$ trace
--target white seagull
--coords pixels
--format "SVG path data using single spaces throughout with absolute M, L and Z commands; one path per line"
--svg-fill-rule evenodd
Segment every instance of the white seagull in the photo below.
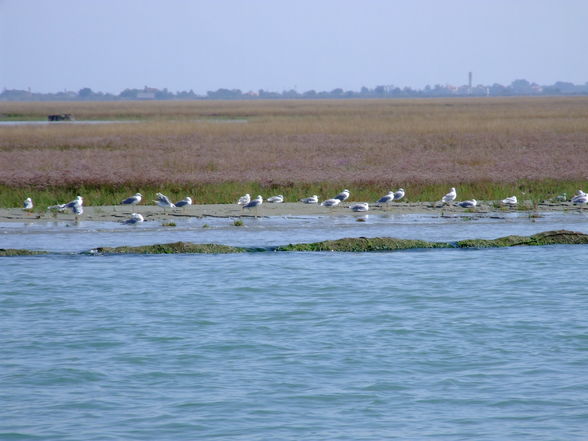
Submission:
M 78 195 L 75 199 L 66 204 L 63 205 L 63 208 L 71 208 L 72 210 L 73 213 L 75 208 L 76 207 L 81 207 L 83 204 L 83 199 L 82 197 Z
M 26 210 L 32 210 L 33 208 L 33 202 L 31 198 L 30 197 L 26 199 L 25 200 L 23 204 L 23 209 Z
M 367 203 L 355 203 L 350 206 L 350 209 L 355 212 L 365 212 L 369 210 L 369 204 Z
M 468 200 L 458 203 L 459 206 L 463 208 L 473 208 L 477 206 L 477 201 L 474 199 L 470 200 Z
M 250 194 L 245 194 L 245 195 L 240 197 L 237 203 L 239 205 L 248 205 L 251 200 Z
M 395 193 L 393 191 L 389 191 L 386 195 L 380 198 L 377 202 L 378 203 L 383 203 L 387 204 L 392 201 L 393 201 L 395 197 Z
M 154 201 L 157 205 L 165 209 L 168 208 L 175 208 L 175 204 L 172 203 L 169 198 L 161 193 L 156 193 L 157 198 L 158 199 Z
M 281 203 L 285 200 L 284 199 L 283 195 L 280 194 L 280 195 L 270 197 L 267 200 L 268 203 Z
M 575 204 L 576 203 L 578 203 L 577 201 L 582 198 L 586 196 L 587 196 L 587 194 L 581 190 L 577 190 L 576 194 L 572 197 L 571 202 Z M 583 203 L 584 202 L 579 202 L 579 203 Z
M 405 195 L 405 191 L 403 188 L 399 188 L 394 194 L 394 200 L 398 200 L 402 199 Z
M 248 209 L 255 208 L 259 206 L 263 203 L 263 197 L 260 195 L 259 195 L 254 199 L 250 201 L 250 202 L 243 206 L 243 209 L 248 208 Z
M 192 205 L 192 199 L 189 197 L 187 197 L 182 200 L 175 203 L 175 206 L 178 207 L 183 207 Z
M 298 201 L 308 204 L 318 204 L 319 198 L 317 195 L 313 195 L 312 197 L 303 198 Z
M 262 205 L 263 201 L 262 195 L 258 195 L 255 199 L 252 200 L 247 204 L 243 206 L 243 209 L 250 209 L 255 208 L 256 212 L 256 218 L 260 206 Z
M 63 211 L 68 208 L 70 208 L 72 212 L 75 216 L 76 221 L 78 220 L 78 216 L 82 215 L 83 213 L 83 199 L 81 196 L 77 196 L 76 199 L 75 199 L 70 202 L 66 204 L 56 205 L 58 206 L 48 207 L 51 208 L 49 209 L 58 207 L 59 211 Z
M 331 198 L 333 199 L 328 199 L 322 202 L 321 205 L 322 206 L 330 207 L 334 207 L 340 204 L 341 200 L 337 198 Z
M 440 200 L 444 203 L 447 203 L 452 202 L 456 199 L 457 195 L 456 190 L 453 186 L 450 191 L 450 192 L 443 196 L 444 197 Z
M 508 197 L 506 198 L 501 201 L 503 203 L 501 204 L 510 205 L 517 205 L 518 203 L 517 197 L 513 195 L 514 196 Z
M 141 193 L 137 193 L 133 196 L 129 197 L 125 199 L 120 203 L 123 205 L 135 205 L 141 202 L 142 198 L 142 194 Z
M 573 204 L 584 204 L 588 203 L 588 195 L 584 194 L 583 196 L 578 195 L 573 198 L 572 200 Z
M 144 222 L 144 217 L 140 214 L 136 213 L 132 213 L 130 218 L 124 221 L 123 223 L 126 224 L 135 224 Z
M 84 211 L 83 208 L 82 204 L 77 204 L 72 207 L 72 211 L 75 216 L 76 222 L 78 219 L 78 217 L 82 215 Z
M 334 199 L 337 199 L 341 201 L 342 202 L 348 199 L 350 195 L 350 191 L 347 189 L 345 189 L 337 195 Z

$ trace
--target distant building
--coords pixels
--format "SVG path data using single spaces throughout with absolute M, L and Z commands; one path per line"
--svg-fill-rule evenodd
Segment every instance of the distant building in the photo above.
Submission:
M 156 93 L 160 91 L 159 90 L 155 88 L 151 88 L 147 86 L 145 86 L 143 90 L 137 92 L 137 99 L 146 100 L 154 100 L 156 97 Z

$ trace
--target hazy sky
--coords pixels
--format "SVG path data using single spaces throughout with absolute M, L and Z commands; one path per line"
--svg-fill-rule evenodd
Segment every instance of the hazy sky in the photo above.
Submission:
M 363 86 L 391 85 L 421 88 L 428 84 L 466 84 L 468 70 L 473 72 L 475 84 L 509 83 L 521 77 L 545 85 L 559 80 L 582 84 L 588 81 L 588 0 L 209 0 L 0 0 L 0 88 L 52 92 L 90 87 L 95 91 L 118 93 L 126 88 L 157 87 L 175 91 L 193 89 L 197 94 L 220 88 L 279 91 L 295 88 L 299 91 L 343 89 L 358 90 Z

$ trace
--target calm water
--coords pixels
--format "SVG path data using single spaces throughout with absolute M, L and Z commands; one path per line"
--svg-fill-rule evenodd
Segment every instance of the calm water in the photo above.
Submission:
M 259 440 L 585 440 L 588 430 L 588 294 L 585 273 L 588 263 L 588 246 L 553 246 L 532 248 L 408 251 L 375 254 L 311 253 L 265 253 L 238 255 L 105 256 L 59 255 L 5 258 L 0 261 L 0 440 L 179 440 L 202 439 Z M 0 246 L 30 244 L 43 248 L 70 251 L 90 245 L 91 228 L 97 227 L 100 240 L 118 244 L 164 238 L 200 237 L 202 233 L 226 238 L 222 243 L 288 243 L 286 232 L 279 221 L 265 219 L 242 230 L 229 228 L 220 221 L 204 230 L 201 225 L 185 225 L 172 232 L 154 227 L 107 231 L 99 225 L 53 226 L 54 231 L 25 231 L 20 227 L 6 227 Z M 403 219 L 377 219 L 359 224 L 340 220 L 330 234 L 346 236 L 393 230 L 413 238 L 422 227 L 438 232 L 433 240 L 489 236 L 553 229 L 551 223 L 586 232 L 586 225 L 572 217 L 542 220 L 540 225 L 520 220 L 492 223 L 456 222 L 428 220 L 403 223 Z M 320 220 L 306 219 L 314 228 L 293 225 L 291 237 L 301 239 L 322 235 Z

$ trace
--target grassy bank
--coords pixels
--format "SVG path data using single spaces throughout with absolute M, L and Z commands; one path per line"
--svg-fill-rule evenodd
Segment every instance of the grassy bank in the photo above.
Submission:
M 360 201 L 375 202 L 390 189 L 397 189 L 398 185 L 385 186 L 381 183 L 335 183 L 331 182 L 291 184 L 263 184 L 255 182 L 227 182 L 219 183 L 184 185 L 138 186 L 118 186 L 108 185 L 92 186 L 48 187 L 48 188 L 0 186 L 0 208 L 21 207 L 25 198 L 32 197 L 36 207 L 35 211 L 42 211 L 48 206 L 73 200 L 77 195 L 83 195 L 86 205 L 115 205 L 138 191 L 145 196 L 141 204 L 152 205 L 155 193 L 161 192 L 167 195 L 174 201 L 190 196 L 195 204 L 220 204 L 235 203 L 242 194 L 249 193 L 253 197 L 260 194 L 266 198 L 273 195 L 281 194 L 285 196 L 287 202 L 295 202 L 301 198 L 317 194 L 323 200 L 334 196 L 344 188 L 348 188 L 351 192 L 350 201 Z M 557 196 L 566 193 L 569 199 L 579 188 L 587 189 L 586 181 L 566 181 L 546 180 L 544 181 L 523 181 L 510 184 L 506 183 L 476 182 L 457 185 L 458 200 L 474 199 L 486 201 L 497 201 L 509 196 L 516 195 L 520 201 L 526 200 L 536 202 L 553 199 Z M 404 201 L 415 202 L 429 202 L 438 201 L 448 191 L 451 184 L 447 183 L 427 184 L 412 184 L 408 183 L 403 185 L 407 193 Z

